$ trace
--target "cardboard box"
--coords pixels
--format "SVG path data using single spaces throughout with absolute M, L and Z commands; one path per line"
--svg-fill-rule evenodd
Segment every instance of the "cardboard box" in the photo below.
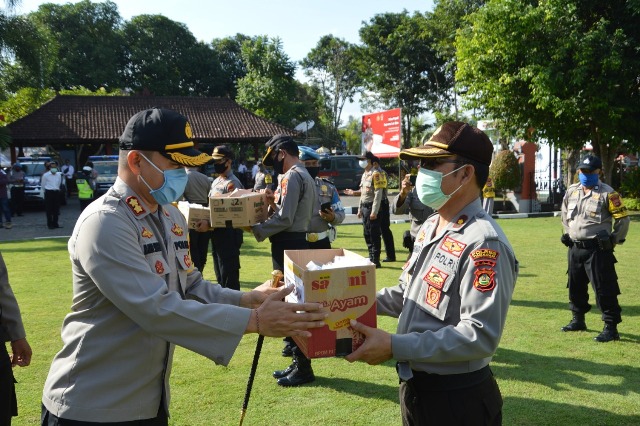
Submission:
M 208 207 L 203 206 L 199 204 L 192 204 L 183 200 L 178 203 L 178 208 L 183 215 L 185 216 L 187 223 L 189 229 L 195 229 L 195 224 L 202 220 L 210 220 L 210 211 Z
M 310 330 L 312 334 L 310 338 L 294 337 L 296 344 L 308 358 L 343 356 L 352 352 L 364 342 L 364 336 L 350 328 L 349 320 L 353 319 L 371 327 L 376 327 L 376 292 L 375 265 L 358 266 L 319 270 L 308 270 L 306 266 L 311 260 L 320 265 L 332 262 L 335 256 L 344 256 L 363 262 L 362 256 L 344 249 L 327 249 L 323 250 L 285 250 L 284 281 L 287 286 L 295 285 L 295 290 L 287 296 L 287 301 L 296 303 L 307 302 L 322 302 L 329 312 L 325 327 Z
M 242 189 L 244 190 L 238 190 L 209 199 L 209 205 L 211 226 L 215 228 L 224 227 L 232 227 L 236 228 L 250 226 L 266 220 L 268 216 L 268 206 L 265 194 Z

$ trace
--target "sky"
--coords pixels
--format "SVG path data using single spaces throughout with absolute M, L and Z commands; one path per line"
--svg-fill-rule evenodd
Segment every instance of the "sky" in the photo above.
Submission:
M 360 43 L 358 32 L 363 22 L 368 22 L 374 15 L 387 12 L 418 11 L 423 12 L 434 9 L 432 0 L 326 0 L 322 1 L 302 0 L 247 0 L 231 1 L 207 0 L 111 0 L 118 5 L 119 12 L 123 19 L 128 21 L 135 16 L 143 14 L 161 14 L 174 21 L 184 23 L 199 41 L 210 42 L 215 38 L 222 38 L 240 33 L 250 36 L 263 35 L 278 37 L 282 40 L 284 50 L 292 61 L 299 62 L 314 48 L 321 37 L 330 34 L 352 43 Z M 21 0 L 14 13 L 24 14 L 37 10 L 42 3 L 64 4 L 78 2 L 66 0 Z M 360 111 L 360 106 L 356 103 L 345 106 L 342 117 L 344 122 L 350 114 L 356 117 L 371 111 Z M 305 80 L 299 68 L 296 75 L 299 80 Z

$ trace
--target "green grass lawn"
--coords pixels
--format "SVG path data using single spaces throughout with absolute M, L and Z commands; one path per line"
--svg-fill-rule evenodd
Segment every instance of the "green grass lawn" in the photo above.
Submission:
M 600 344 L 591 339 L 603 329 L 599 311 L 595 307 L 587 316 L 588 332 L 562 333 L 559 328 L 569 321 L 566 284 L 566 249 L 560 244 L 561 226 L 559 218 L 499 220 L 515 249 L 521 268 L 504 334 L 492 366 L 505 400 L 504 425 L 639 425 L 640 421 L 640 288 L 637 277 L 640 249 L 640 217 L 635 216 L 625 245 L 616 250 L 623 320 L 619 327 L 622 341 Z M 342 359 L 321 359 L 312 361 L 317 380 L 309 385 L 290 389 L 278 387 L 271 375 L 272 370 L 287 367 L 289 360 L 280 356 L 282 340 L 266 338 L 244 425 L 401 425 L 397 398 L 398 381 L 393 362 L 374 367 L 361 363 L 350 364 Z M 18 299 L 34 356 L 31 367 L 16 369 L 20 416 L 14 420 L 14 425 L 37 425 L 39 421 L 41 392 L 52 357 L 61 348 L 60 327 L 71 301 L 71 274 L 65 239 L 2 243 L 0 248 L 9 269 L 10 281 Z M 171 425 L 237 425 L 257 336 L 251 335 L 243 339 L 228 367 L 217 366 L 208 359 L 178 348 L 174 360 L 172 379 Z M 269 278 L 271 267 L 268 243 L 258 243 L 246 234 L 241 257 L 243 289 L 249 289 Z M 342 247 L 366 255 L 361 226 L 342 226 L 334 247 Z M 403 260 L 377 270 L 378 289 L 396 283 Z M 399 261 L 407 254 L 401 246 L 401 235 L 408 225 L 392 225 Z M 379 316 L 379 328 L 395 331 L 396 320 Z M 213 279 L 212 261 L 210 257 L 204 275 Z

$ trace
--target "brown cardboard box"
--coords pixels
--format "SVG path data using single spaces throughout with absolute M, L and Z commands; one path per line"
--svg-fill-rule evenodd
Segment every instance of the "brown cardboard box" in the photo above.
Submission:
M 178 204 L 178 208 L 183 215 L 185 216 L 187 223 L 189 229 L 195 229 L 195 224 L 202 220 L 210 220 L 210 211 L 208 207 L 205 207 L 199 204 L 192 204 L 185 201 L 179 201 Z
M 209 198 L 209 205 L 211 226 L 215 228 L 228 226 L 236 228 L 250 226 L 263 221 L 267 219 L 267 212 L 268 206 L 265 194 L 242 189 L 215 197 Z
M 362 256 L 344 249 L 327 249 L 323 250 L 285 250 L 285 264 L 284 277 L 285 285 L 295 285 L 295 290 L 286 297 L 289 302 L 322 302 L 330 314 L 324 327 L 310 330 L 312 334 L 310 338 L 294 337 L 296 344 L 308 358 L 342 356 L 351 353 L 363 343 L 364 337 L 350 327 L 349 320 L 354 319 L 368 326 L 376 327 L 376 290 L 375 265 L 358 266 L 319 270 L 309 270 L 305 267 L 311 260 L 320 265 L 332 262 L 336 256 L 345 256 L 362 261 Z

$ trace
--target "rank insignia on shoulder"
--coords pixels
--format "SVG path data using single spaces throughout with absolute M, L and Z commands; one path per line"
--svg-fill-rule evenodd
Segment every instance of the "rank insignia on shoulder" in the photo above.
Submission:
M 137 197 L 133 196 L 129 196 L 126 200 L 126 203 L 130 208 L 135 215 L 138 216 L 145 213 L 146 212 L 144 208 L 140 203 Z
M 178 236 L 182 236 L 184 235 L 184 231 L 183 230 L 179 225 L 174 223 L 173 228 L 172 226 L 171 231 L 174 235 Z
M 142 229 L 141 236 L 145 238 L 151 238 L 153 237 L 153 233 L 144 227 Z

